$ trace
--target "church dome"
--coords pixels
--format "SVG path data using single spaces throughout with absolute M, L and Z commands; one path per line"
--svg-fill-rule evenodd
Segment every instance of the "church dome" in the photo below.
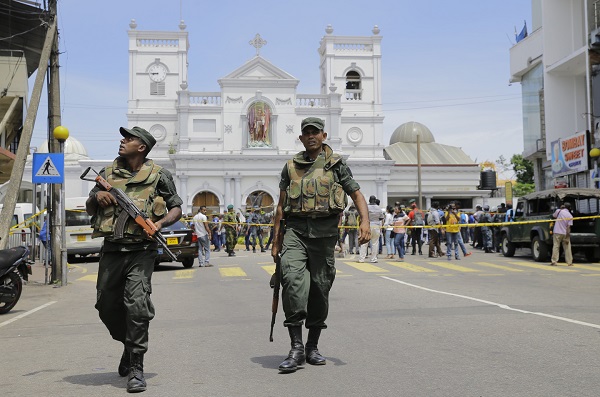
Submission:
M 431 143 L 435 142 L 434 136 L 428 128 L 424 125 L 418 122 L 410 121 L 399 126 L 393 133 L 390 139 L 390 145 L 401 142 L 402 143 L 417 143 L 417 135 L 420 135 L 420 143 Z
M 86 150 L 82 143 L 75 138 L 70 135 L 66 140 L 64 146 L 64 150 L 65 156 L 72 155 L 72 157 L 89 157 Z M 38 149 L 36 153 L 49 153 L 48 146 L 48 142 L 46 139 Z

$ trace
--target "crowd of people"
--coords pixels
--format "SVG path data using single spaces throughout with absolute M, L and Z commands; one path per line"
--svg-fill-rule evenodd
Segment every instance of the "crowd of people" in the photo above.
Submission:
M 347 254 L 358 255 L 358 262 L 363 263 L 370 252 L 370 261 L 376 264 L 379 255 L 386 254 L 385 259 L 394 259 L 397 255 L 398 261 L 403 261 L 408 250 L 411 255 L 424 255 L 422 245 L 428 245 L 427 256 L 433 258 L 446 256 L 448 260 L 460 260 L 461 256 L 468 256 L 472 254 L 467 248 L 468 243 L 474 249 L 481 249 L 486 253 L 501 252 L 500 226 L 494 224 L 513 221 L 515 215 L 512 205 L 503 203 L 498 207 L 494 207 L 477 205 L 473 213 L 461 211 L 460 201 L 452 201 L 443 207 L 436 201 L 432 202 L 430 210 L 421 210 L 414 199 L 409 200 L 408 205 L 398 202 L 385 208 L 379 207 L 380 201 L 372 195 L 369 199 L 369 222 L 372 230 L 371 239 L 368 243 L 358 247 L 356 229 L 359 222 L 358 214 L 353 204 L 341 214 L 339 223 L 340 233 L 338 248 L 342 257 Z M 347 240 L 348 247 L 343 246 Z M 441 248 L 444 242 L 445 248 Z
M 207 206 L 201 206 L 195 216 L 189 213 L 188 220 L 189 226 L 193 228 L 199 242 L 199 260 L 200 266 L 210 266 L 210 252 L 219 252 L 223 250 L 230 256 L 235 256 L 235 248 L 239 237 L 244 236 L 245 251 L 251 250 L 256 253 L 257 244 L 262 252 L 266 252 L 270 247 L 273 237 L 272 223 L 273 211 L 265 212 L 264 208 L 257 206 L 249 207 L 244 215 L 241 211 L 235 212 L 233 205 L 228 205 L 226 213 L 219 213 L 215 211 L 208 215 Z

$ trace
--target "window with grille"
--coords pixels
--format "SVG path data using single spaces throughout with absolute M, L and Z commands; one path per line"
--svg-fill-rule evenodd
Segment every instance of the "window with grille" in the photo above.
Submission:
M 151 82 L 150 91 L 150 95 L 165 95 L 165 83 L 163 82 Z

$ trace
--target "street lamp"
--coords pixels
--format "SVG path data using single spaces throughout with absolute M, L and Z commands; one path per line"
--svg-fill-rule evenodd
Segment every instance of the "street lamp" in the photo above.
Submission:
M 65 183 L 64 179 L 60 187 L 60 221 L 61 231 L 59 240 L 60 244 L 60 270 L 61 286 L 67 286 L 67 257 L 65 235 L 66 235 L 65 226 Z M 54 128 L 53 133 L 54 138 L 59 141 L 60 145 L 59 153 L 64 154 L 64 145 L 69 136 L 69 132 L 67 128 L 63 126 L 58 126 Z M 57 239 L 53 237 L 53 241 L 57 243 Z M 55 254 L 54 257 L 58 257 Z

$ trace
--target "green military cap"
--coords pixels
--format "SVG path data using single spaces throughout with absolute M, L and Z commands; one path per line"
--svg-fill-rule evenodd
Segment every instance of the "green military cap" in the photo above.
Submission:
M 324 130 L 325 123 L 322 119 L 315 117 L 309 117 L 302 120 L 301 124 L 301 128 L 302 132 L 307 126 L 313 126 L 319 130 Z
M 417 201 L 415 199 L 411 199 L 410 201 L 409 199 L 409 204 L 415 203 Z
M 234 208 L 235 207 L 231 204 L 227 206 L 228 211 L 229 210 Z
M 147 131 L 140 127 L 136 126 L 130 129 L 123 127 L 120 128 L 120 133 L 124 136 L 127 134 L 137 137 L 151 150 L 156 143 L 156 139 Z

